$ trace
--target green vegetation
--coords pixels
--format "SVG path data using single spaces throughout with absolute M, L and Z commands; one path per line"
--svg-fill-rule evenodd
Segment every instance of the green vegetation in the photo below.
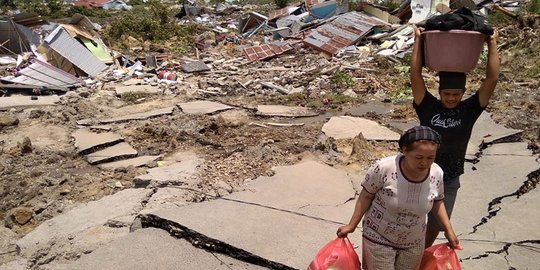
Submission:
M 42 16 L 49 18 L 57 18 L 62 15 L 64 11 L 67 7 L 62 0 L 51 0 L 47 1 L 33 0 L 0 0 L 0 5 L 5 12 L 8 9 L 17 9 L 28 12 L 36 13 Z
M 145 5 L 139 5 L 135 6 L 129 11 L 121 13 L 111 25 L 105 30 L 104 39 L 116 40 L 120 39 L 124 34 L 139 39 L 151 41 L 161 41 L 168 40 L 174 37 L 189 39 L 187 42 L 192 42 L 200 26 L 194 25 L 180 25 L 175 22 L 175 16 L 180 10 L 172 8 L 156 0 L 151 0 Z
M 0 0 L 0 11 L 5 12 L 16 9 L 23 11 L 37 14 L 47 19 L 56 19 L 70 17 L 74 14 L 77 13 L 91 17 L 105 17 L 110 16 L 110 11 L 97 8 L 76 7 L 72 5 L 64 4 L 64 1 L 60 0 L 50 0 L 46 1 L 34 0 Z
M 530 13 L 537 14 L 539 14 L 540 16 L 540 0 L 530 0 L 528 4 L 525 6 L 525 10 Z
M 401 1 L 395 0 L 376 0 L 378 1 L 374 1 L 379 5 L 386 7 L 388 11 L 392 11 L 400 7 Z
M 347 88 L 356 85 L 356 83 L 353 78 L 349 73 L 342 71 L 337 70 L 333 75 L 332 74 L 331 81 L 334 83 L 339 87 L 343 87 Z
M 540 78 L 540 60 L 537 60 L 536 63 L 533 64 L 533 67 L 528 70 L 528 75 L 529 75 L 533 78 Z
M 412 100 L 412 88 L 408 86 L 402 84 L 400 88 L 390 94 L 391 100 L 394 101 L 408 101 Z
M 0 10 L 3 14 L 4 13 L 11 9 L 15 9 L 16 7 L 13 1 L 14 0 L 0 0 Z
M 503 14 L 499 12 L 495 12 L 489 14 L 486 19 L 490 24 L 491 25 L 495 26 L 508 23 L 512 20 L 508 16 Z
M 111 15 L 111 11 L 106 10 L 99 8 L 92 8 L 80 7 L 70 6 L 64 13 L 64 17 L 71 17 L 75 14 L 77 13 L 91 18 L 101 18 L 110 17 Z
M 276 5 L 277 6 L 281 8 L 285 7 L 289 4 L 289 0 L 274 0 L 274 1 Z

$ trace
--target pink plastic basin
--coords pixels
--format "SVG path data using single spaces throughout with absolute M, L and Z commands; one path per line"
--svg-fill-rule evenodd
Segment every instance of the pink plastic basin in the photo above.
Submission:
M 479 32 L 473 31 L 458 30 L 442 31 L 434 30 L 432 31 L 425 31 L 422 33 L 424 41 L 424 50 L 425 66 L 432 71 L 469 72 L 475 68 L 483 48 L 483 44 L 485 39 L 485 35 Z

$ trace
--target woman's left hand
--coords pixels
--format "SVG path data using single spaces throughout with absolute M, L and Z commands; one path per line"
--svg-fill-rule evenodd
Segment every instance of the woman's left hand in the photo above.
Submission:
M 459 241 L 457 237 L 453 231 L 452 230 L 444 233 L 447 240 L 448 240 L 449 244 L 449 246 L 453 249 L 462 250 L 463 248 L 460 244 L 459 246 Z

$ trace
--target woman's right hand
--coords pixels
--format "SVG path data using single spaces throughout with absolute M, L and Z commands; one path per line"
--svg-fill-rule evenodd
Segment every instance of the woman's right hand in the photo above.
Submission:
M 340 237 L 345 237 L 350 233 L 354 232 L 356 228 L 350 225 L 346 225 L 338 228 L 337 232 L 337 236 Z

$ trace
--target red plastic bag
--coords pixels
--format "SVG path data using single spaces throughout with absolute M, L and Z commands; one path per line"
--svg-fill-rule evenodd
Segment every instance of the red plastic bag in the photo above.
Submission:
M 348 238 L 338 238 L 327 243 L 322 249 L 321 248 L 309 266 L 307 270 L 360 270 L 360 263 L 359 258 L 350 241 Z
M 441 243 L 443 244 L 434 245 L 426 249 L 425 250 L 422 259 L 420 270 L 462 270 L 459 260 L 455 251 L 446 244 L 448 243 Z

